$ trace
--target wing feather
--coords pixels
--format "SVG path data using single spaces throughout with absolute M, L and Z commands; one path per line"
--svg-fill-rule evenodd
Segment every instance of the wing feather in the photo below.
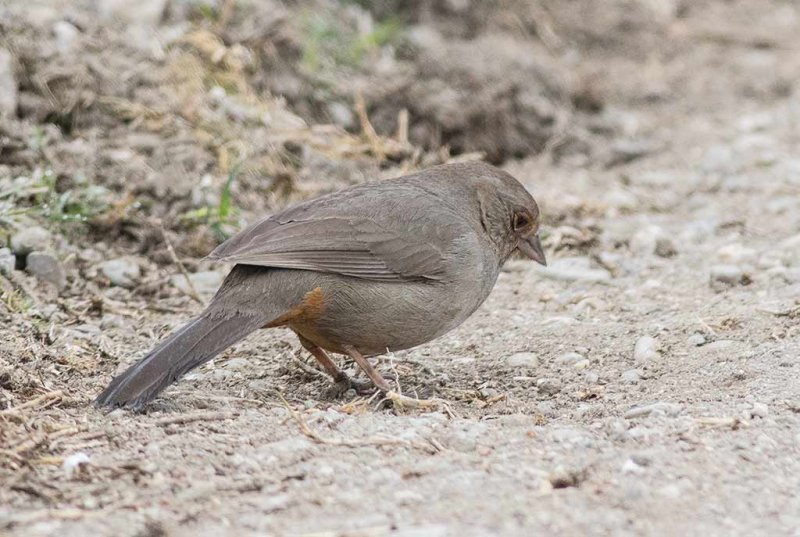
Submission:
M 233 263 L 328 272 L 372 280 L 387 281 L 416 279 L 440 280 L 444 272 L 444 250 L 460 232 L 454 226 L 442 226 L 432 229 L 396 230 L 386 229 L 372 218 L 364 217 L 325 216 L 316 218 L 310 215 L 305 218 L 281 220 L 279 215 L 253 224 L 218 247 L 209 258 Z

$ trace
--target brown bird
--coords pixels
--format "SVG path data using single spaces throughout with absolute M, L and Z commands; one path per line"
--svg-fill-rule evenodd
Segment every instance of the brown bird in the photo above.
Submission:
M 507 173 L 485 163 L 460 163 L 435 167 L 412 175 L 352 187 L 300 204 L 254 223 L 215 249 L 209 258 L 235 264 L 204 313 L 170 335 L 141 360 L 113 380 L 96 400 L 97 405 L 140 408 L 176 380 L 259 328 L 288 327 L 297 334 L 301 343 L 344 390 L 354 385 L 325 352 L 349 355 L 380 390 L 389 391 L 389 385 L 364 357 L 414 347 L 434 339 L 464 322 L 491 292 L 503 264 L 515 250 L 544 265 L 545 258 L 538 235 L 540 213 L 534 199 L 519 182 Z

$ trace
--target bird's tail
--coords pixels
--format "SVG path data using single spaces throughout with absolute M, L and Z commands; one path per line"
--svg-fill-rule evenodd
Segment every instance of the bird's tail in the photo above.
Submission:
M 170 335 L 142 359 L 114 379 L 95 401 L 98 406 L 140 408 L 157 396 L 164 389 L 189 371 L 206 362 L 253 331 L 263 326 L 269 320 L 259 315 L 236 313 L 231 315 L 212 308 Z

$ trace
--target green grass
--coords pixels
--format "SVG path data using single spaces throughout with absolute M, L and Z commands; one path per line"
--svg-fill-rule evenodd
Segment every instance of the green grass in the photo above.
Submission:
M 243 162 L 238 162 L 231 169 L 220 193 L 220 200 L 216 207 L 209 206 L 186 212 L 181 217 L 182 222 L 197 225 L 208 225 L 220 241 L 227 239 L 235 230 L 239 212 L 238 208 L 233 203 L 231 189 L 239 174 Z
M 302 62 L 305 68 L 314 72 L 343 66 L 358 67 L 368 55 L 375 53 L 383 47 L 398 41 L 402 34 L 404 27 L 398 19 L 392 18 L 377 22 L 373 30 L 366 34 L 360 34 L 355 28 L 351 28 L 336 20 L 332 13 L 307 13 L 301 20 L 301 30 L 304 36 Z

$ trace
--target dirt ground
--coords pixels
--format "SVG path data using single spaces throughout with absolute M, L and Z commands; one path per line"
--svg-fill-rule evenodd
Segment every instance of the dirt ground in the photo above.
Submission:
M 0 128 L 0 228 L 8 242 L 31 225 L 45 227 L 66 279 L 52 286 L 19 269 L 0 278 L 0 534 L 113 536 L 254 535 L 400 537 L 579 535 L 800 535 L 800 3 L 787 1 L 615 2 L 415 2 L 406 30 L 422 53 L 396 46 L 388 75 L 386 46 L 370 49 L 350 80 L 364 94 L 377 134 L 368 132 L 344 86 L 330 83 L 325 47 L 297 49 L 315 35 L 296 34 L 297 5 L 272 3 L 259 16 L 244 17 L 237 2 L 172 1 L 157 19 L 163 38 L 211 27 L 221 41 L 197 34 L 176 47 L 132 47 L 124 26 L 94 22 L 92 4 L 45 2 L 0 7 L 5 48 L 11 51 L 19 94 L 15 113 Z M 433 409 L 394 408 L 377 398 L 325 396 L 328 383 L 288 331 L 261 331 L 183 379 L 141 413 L 97 411 L 90 403 L 109 379 L 200 308 L 164 243 L 168 237 L 205 301 L 225 271 L 200 259 L 221 235 L 262 213 L 331 189 L 457 158 L 477 158 L 475 151 L 500 164 L 532 190 L 546 218 L 547 269 L 519 259 L 508 262 L 487 302 L 462 326 L 426 346 L 378 359 L 379 370 L 397 374 L 403 393 L 440 399 Z M 482 79 L 458 58 L 442 76 L 434 67 L 441 42 L 471 57 L 475 47 L 505 52 L 473 57 L 497 65 Z M 429 101 L 408 97 L 406 82 L 388 83 L 398 70 L 421 81 Z M 78 33 L 75 57 L 58 50 L 73 32 L 56 22 L 67 21 Z M 134 266 L 121 281 L 105 263 L 116 258 Z M 410 112 L 408 136 L 394 134 L 402 108 Z M 380 1 L 371 15 L 378 21 L 395 3 Z M 351 6 L 345 15 L 363 23 L 367 12 Z M 464 123 L 452 112 L 474 106 Z M 465 104 L 458 99 L 470 94 L 484 100 Z M 489 121 L 479 103 L 495 106 Z

